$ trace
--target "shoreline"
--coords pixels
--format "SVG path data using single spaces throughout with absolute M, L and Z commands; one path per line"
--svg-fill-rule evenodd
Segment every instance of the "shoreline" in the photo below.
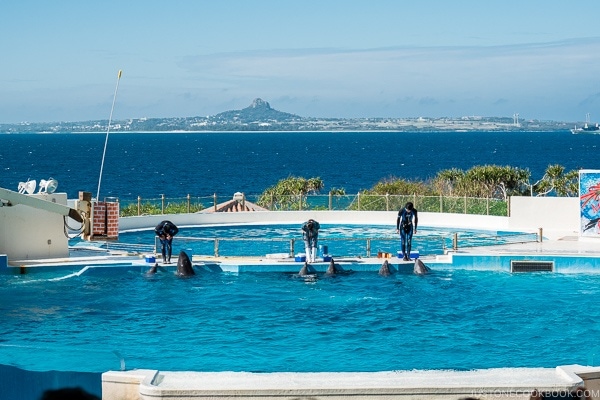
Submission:
M 347 133 L 395 133 L 399 134 L 404 133 L 421 133 L 425 134 L 434 133 L 483 133 L 504 133 L 508 134 L 517 133 L 565 133 L 572 134 L 569 129 L 545 130 L 478 130 L 476 129 L 470 130 L 377 130 L 365 129 L 366 130 L 270 130 L 189 130 L 151 131 L 134 130 L 136 131 L 126 131 L 118 130 L 110 131 L 109 134 L 200 134 L 205 133 L 209 134 L 232 133 L 253 134 L 251 133 L 280 134 L 324 133 L 338 133 L 342 134 Z M 41 135 L 64 134 L 98 134 L 107 135 L 106 131 L 60 131 L 56 132 L 40 131 L 32 131 L 30 132 L 0 132 L 0 135 L 28 135 L 37 134 Z

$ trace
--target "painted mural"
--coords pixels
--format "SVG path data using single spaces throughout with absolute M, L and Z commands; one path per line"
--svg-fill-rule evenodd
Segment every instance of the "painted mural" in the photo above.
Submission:
M 600 237 L 600 170 L 580 170 L 579 175 L 580 218 L 580 236 L 591 236 Z

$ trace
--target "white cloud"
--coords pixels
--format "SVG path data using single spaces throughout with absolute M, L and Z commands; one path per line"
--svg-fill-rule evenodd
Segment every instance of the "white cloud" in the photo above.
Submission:
M 114 118 L 212 115 L 226 110 L 246 107 L 257 96 L 269 101 L 274 108 L 304 116 L 327 117 L 387 117 L 484 115 L 493 116 L 509 116 L 516 112 L 527 118 L 577 120 L 598 105 L 599 76 L 595 73 L 600 62 L 600 37 L 549 43 L 497 46 L 393 47 L 361 50 L 317 49 L 233 52 L 187 57 L 175 60 L 169 70 L 141 67 L 151 64 L 151 60 L 125 67 Z M 0 121 L 7 121 L 20 114 L 29 120 L 69 120 L 107 118 L 114 83 L 111 77 L 92 87 L 73 82 L 67 88 L 61 81 L 28 92 L 19 90 L 21 82 L 13 82 L 5 87 L 6 96 L 0 100 Z
M 491 115 L 504 107 L 512 113 L 517 108 L 535 118 L 551 118 L 544 110 L 551 103 L 564 103 L 565 110 L 574 108 L 593 93 L 599 82 L 594 66 L 600 65 L 600 38 L 552 43 L 488 47 L 440 47 L 412 48 L 408 47 L 349 51 L 321 49 L 314 50 L 219 54 L 187 59 L 182 66 L 190 74 L 204 74 L 209 77 L 204 86 L 234 92 L 236 97 L 268 96 L 268 100 L 274 98 L 295 98 L 294 103 L 305 103 L 314 116 L 372 116 L 377 113 L 370 105 L 396 102 L 398 98 L 414 99 L 410 110 L 418 115 L 447 114 L 434 106 L 453 104 L 456 113 Z M 311 108 L 308 104 L 310 98 L 314 105 L 317 98 L 319 106 Z M 362 114 L 359 104 L 364 105 Z M 556 117 L 564 118 L 567 114 Z

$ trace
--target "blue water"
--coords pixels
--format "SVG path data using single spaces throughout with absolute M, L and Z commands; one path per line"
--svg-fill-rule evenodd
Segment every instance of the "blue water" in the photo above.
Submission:
M 322 279 L 307 283 L 288 274 L 266 273 L 202 273 L 188 279 L 177 278 L 173 273 L 160 273 L 149 278 L 136 268 L 111 273 L 99 270 L 56 282 L 35 275 L 1 276 L 0 307 L 0 363 L 32 370 L 62 370 L 97 372 L 124 367 L 207 371 L 367 371 L 421 369 L 460 369 L 506 367 L 549 367 L 575 363 L 598 363 L 600 326 L 600 289 L 597 275 L 544 273 L 514 274 L 496 272 L 436 271 L 426 276 L 401 274 L 386 278 L 367 272 Z
M 373 132 L 235 133 L 110 133 L 100 189 L 100 197 L 114 196 L 124 200 L 143 198 L 159 198 L 162 193 L 169 197 L 210 196 L 214 193 L 228 198 L 238 191 L 249 195 L 258 194 L 287 176 L 320 177 L 324 182 L 326 191 L 332 188 L 345 188 L 351 194 L 370 188 L 381 179 L 393 176 L 409 179 L 428 180 L 444 169 L 457 168 L 465 170 L 475 165 L 496 164 L 531 169 L 533 182 L 539 180 L 549 164 L 561 164 L 568 170 L 582 168 L 599 169 L 598 156 L 600 135 L 574 135 L 566 132 L 422 132 Z M 56 178 L 59 183 L 59 190 L 67 193 L 70 198 L 77 198 L 79 191 L 88 191 L 96 196 L 106 134 L 2 134 L 0 138 L 0 187 L 17 190 L 20 180 Z
M 68 370 L 98 372 L 120 368 L 123 359 L 127 368 L 154 368 L 166 370 L 323 371 L 368 371 L 422 368 L 554 367 L 565 363 L 597 364 L 600 313 L 597 275 L 524 274 L 460 271 L 440 271 L 428 276 L 398 275 L 388 278 L 365 272 L 306 283 L 284 274 L 204 274 L 181 280 L 166 272 L 147 279 L 142 270 L 128 269 L 114 275 L 100 271 L 58 281 L 35 275 L 0 275 L 0 363 L 35 370 Z M 349 194 L 371 187 L 382 178 L 396 176 L 408 179 L 428 179 L 443 169 L 492 164 L 529 168 L 537 181 L 549 164 L 560 164 L 569 169 L 596 169 L 600 135 L 572 135 L 566 131 L 554 133 L 376 133 L 284 133 L 110 134 L 100 195 L 125 199 L 145 198 L 213 195 L 229 196 L 238 191 L 256 195 L 287 176 L 322 177 L 327 189 L 344 187 Z M 16 190 L 20 180 L 55 178 L 70 198 L 76 198 L 80 189 L 96 194 L 105 135 L 99 134 L 0 135 L 0 186 Z

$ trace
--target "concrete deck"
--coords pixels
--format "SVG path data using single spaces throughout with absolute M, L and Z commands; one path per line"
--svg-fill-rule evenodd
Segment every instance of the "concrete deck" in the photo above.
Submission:
M 466 269 L 511 271 L 511 261 L 552 261 L 555 266 L 554 271 L 574 273 L 578 272 L 593 273 L 600 273 L 600 239 L 581 238 L 571 234 L 559 236 L 553 240 L 544 239 L 540 242 L 512 243 L 500 245 L 459 248 L 455 250 L 450 250 L 444 255 L 420 255 L 419 259 L 432 269 Z M 10 260 L 7 268 L 31 268 L 30 272 L 47 268 L 72 270 L 78 267 L 90 269 L 97 267 L 125 267 L 148 268 L 152 265 L 146 262 L 142 254 L 112 253 L 84 254 L 78 249 L 75 257 L 31 260 Z M 267 255 L 260 257 L 221 257 L 193 255 L 192 260 L 196 268 L 208 272 L 272 272 L 297 273 L 304 264 L 291 257 L 271 257 Z M 384 261 L 389 261 L 391 272 L 410 273 L 415 261 L 405 261 L 395 256 L 389 258 L 367 257 L 333 257 L 335 264 L 343 270 L 362 271 L 378 271 Z M 324 273 L 330 263 L 318 258 L 316 263 L 310 263 L 310 268 L 317 273 Z M 177 256 L 173 255 L 174 264 L 162 265 L 160 258 L 156 261 L 167 270 L 175 269 Z
M 505 254 L 534 254 L 557 255 L 569 255 L 596 256 L 600 257 L 600 239 L 592 238 L 581 238 L 577 236 L 570 234 L 558 236 L 556 239 L 550 240 L 545 239 L 540 242 L 518 243 L 513 243 L 501 245 L 489 246 L 460 249 L 461 252 L 474 253 Z
M 257 373 L 235 372 L 165 372 L 153 370 L 121 371 L 110 371 L 103 374 L 103 399 L 160 399 L 179 400 L 217 398 L 250 399 L 346 399 L 350 397 L 360 399 L 459 399 L 464 398 L 493 399 L 528 399 L 534 389 L 564 398 L 573 389 L 584 386 L 592 392 L 597 393 L 596 384 L 600 375 L 600 369 L 573 365 L 554 368 L 530 368 L 494 369 L 467 371 L 396 371 L 345 373 Z

